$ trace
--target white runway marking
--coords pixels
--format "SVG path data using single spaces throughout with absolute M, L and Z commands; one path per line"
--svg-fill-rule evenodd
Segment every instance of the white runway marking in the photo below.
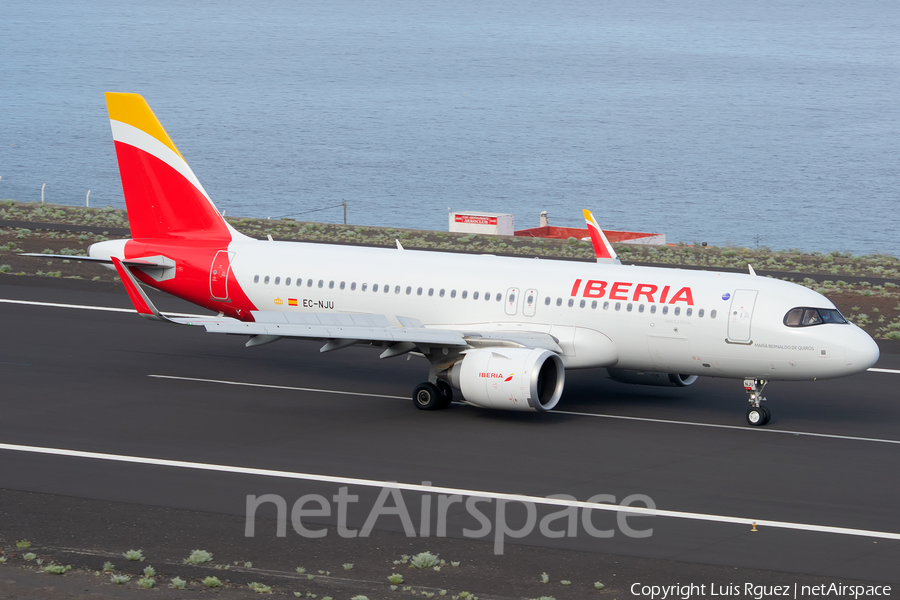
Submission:
M 821 525 L 678 511 L 631 506 L 626 506 L 523 495 L 405 483 L 253 468 L 142 457 L 0 443 L 0 450 L 120 462 L 208 471 L 323 482 L 370 487 L 387 488 L 426 493 L 452 495 L 567 507 L 572 507 L 664 517 L 744 525 L 749 526 L 755 523 L 759 527 L 766 527 L 896 540 L 900 540 L 900 534 L 895 533 Z
M 353 396 L 374 397 L 393 399 L 410 399 L 404 396 L 399 396 L 345 391 L 298 387 L 251 383 L 222 380 L 195 378 L 172 376 L 151 374 L 147 377 L 162 379 L 189 381 L 239 386 L 298 391 L 302 391 Z
M 52 307 L 111 312 L 137 314 L 133 308 L 121 308 L 70 304 L 6 299 L 0 299 L 0 303 Z M 195 318 L 208 316 L 210 315 L 203 315 L 180 313 L 163 312 L 162 314 L 169 316 L 186 317 L 191 317 Z
M 721 429 L 728 429 L 749 432 L 770 433 L 823 438 L 893 444 L 900 444 L 900 440 L 861 437 L 798 431 L 772 429 L 761 427 L 750 427 L 694 422 L 615 415 L 554 410 L 550 413 L 587 417 L 614 419 L 666 424 L 671 424 Z M 151 374 L 147 376 L 153 378 L 211 383 L 230 385 L 334 394 L 374 397 L 405 400 L 409 400 L 409 397 L 311 388 L 306 388 L 244 382 L 160 375 Z

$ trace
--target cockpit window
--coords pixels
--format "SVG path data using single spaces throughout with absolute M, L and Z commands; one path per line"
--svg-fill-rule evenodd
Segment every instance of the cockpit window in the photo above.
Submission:
M 844 324 L 848 323 L 837 309 L 825 309 L 819 308 L 799 307 L 791 310 L 785 315 L 784 324 L 789 327 L 803 327 L 823 324 L 827 323 Z

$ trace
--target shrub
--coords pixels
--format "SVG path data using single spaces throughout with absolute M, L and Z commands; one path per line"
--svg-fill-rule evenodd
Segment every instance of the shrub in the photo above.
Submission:
M 32 561 L 36 558 L 36 554 L 30 552 L 23 555 L 24 560 L 28 561 Z
M 387 578 L 390 583 L 395 584 L 402 584 L 404 580 L 404 576 L 398 573 L 393 573 L 395 574 L 392 574 Z
M 213 555 L 207 551 L 203 550 L 193 550 L 189 557 L 184 559 L 184 563 L 197 565 L 213 561 Z
M 186 588 L 187 582 L 183 579 L 179 577 L 176 577 L 171 580 L 170 587 L 181 590 Z
M 142 554 L 142 550 L 132 550 L 134 549 L 126 551 L 127 552 L 123 553 L 123 557 L 130 561 L 143 561 L 144 559 Z
M 411 567 L 422 569 L 432 568 L 438 564 L 439 560 L 439 556 L 426 551 L 413 556 L 410 560 Z
M 155 584 L 155 579 L 147 577 L 138 580 L 137 585 L 144 589 L 151 589 Z
M 221 587 L 222 583 L 217 577 L 213 576 L 209 576 L 202 580 L 202 583 L 206 586 L 210 588 L 214 588 Z
M 268 593 L 268 594 L 272 593 L 272 587 L 256 582 L 252 582 L 247 585 L 250 589 L 257 593 Z
M 114 566 L 110 561 L 106 561 L 103 565 L 102 570 L 104 573 L 111 572 L 114 570 Z
M 118 585 L 120 585 L 130 581 L 130 577 L 126 575 L 113 574 L 110 579 L 111 583 Z
M 61 575 L 71 570 L 72 569 L 71 565 L 58 565 L 51 563 L 50 565 L 44 566 L 42 570 L 47 573 Z

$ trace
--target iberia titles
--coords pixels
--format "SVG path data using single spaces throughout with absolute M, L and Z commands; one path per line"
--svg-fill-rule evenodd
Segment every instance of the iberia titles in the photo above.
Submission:
M 608 282 L 600 280 L 587 280 L 582 287 L 583 279 L 575 279 L 570 296 L 575 297 L 580 293 L 585 298 L 606 298 L 610 300 L 617 300 L 637 302 L 645 301 L 649 303 L 672 304 L 683 302 L 690 306 L 694 305 L 691 287 L 683 287 L 672 293 L 672 286 L 667 285 L 660 289 L 658 285 L 641 283 L 637 284 L 626 282 L 615 282 L 610 285 Z

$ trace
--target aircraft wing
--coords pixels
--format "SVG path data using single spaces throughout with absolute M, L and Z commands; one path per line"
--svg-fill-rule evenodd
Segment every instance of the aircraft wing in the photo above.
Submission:
M 381 343 L 388 348 L 380 355 L 385 358 L 410 352 L 421 346 L 447 346 L 462 350 L 475 347 L 520 347 L 543 348 L 559 353 L 563 352 L 554 336 L 538 332 L 497 332 L 462 331 L 426 327 L 416 318 L 397 316 L 400 326 L 392 325 L 386 315 L 355 313 L 293 313 L 274 311 L 252 311 L 254 321 L 250 322 L 226 317 L 170 317 L 162 314 L 152 303 L 124 261 L 113 256 L 112 261 L 139 315 L 151 319 L 186 325 L 202 326 L 209 332 L 251 336 L 246 346 L 258 346 L 285 338 L 295 338 L 328 341 L 319 351 L 326 352 L 343 348 L 358 343 Z

